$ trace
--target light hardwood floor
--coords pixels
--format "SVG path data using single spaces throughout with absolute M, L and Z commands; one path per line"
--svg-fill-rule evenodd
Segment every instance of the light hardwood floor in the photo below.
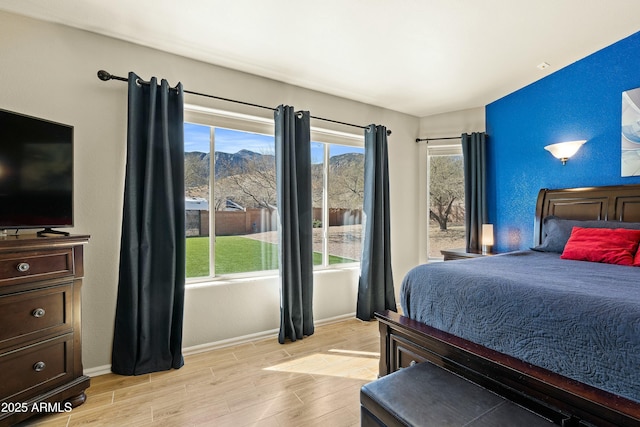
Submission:
M 364 322 L 354 319 L 317 327 L 313 335 L 292 343 L 279 344 L 276 337 L 184 357 L 185 365 L 181 369 L 133 377 L 110 374 L 92 378 L 86 403 L 66 414 L 49 415 L 30 421 L 25 425 L 44 426 L 225 426 L 358 426 L 360 421 L 359 408 L 359 391 L 361 386 L 377 377 L 379 354 L 378 322 Z

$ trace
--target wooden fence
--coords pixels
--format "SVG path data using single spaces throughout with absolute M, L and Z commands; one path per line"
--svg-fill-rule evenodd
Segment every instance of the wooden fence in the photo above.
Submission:
M 277 230 L 277 210 L 259 209 L 247 209 L 243 211 L 215 211 L 215 229 L 218 236 L 250 234 Z M 209 236 L 209 210 L 186 210 L 186 237 Z M 350 209 L 329 209 L 329 226 L 361 224 L 362 220 L 362 211 Z M 322 223 L 322 208 L 314 208 L 313 216 L 314 226 Z

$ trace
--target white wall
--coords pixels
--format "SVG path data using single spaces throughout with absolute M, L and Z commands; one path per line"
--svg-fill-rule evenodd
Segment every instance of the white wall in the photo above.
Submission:
M 115 309 L 125 156 L 126 116 L 126 84 L 114 81 L 102 82 L 95 75 L 100 68 L 124 77 L 131 70 L 146 79 L 155 76 L 167 79 L 173 86 L 180 80 L 186 89 L 271 106 L 286 104 L 311 111 L 312 115 L 365 125 L 372 123 L 385 125 L 394 132 L 389 139 L 392 213 L 392 253 L 396 290 L 405 272 L 418 262 L 418 183 L 418 147 L 415 142 L 421 121 L 414 117 L 191 60 L 86 32 L 0 12 L 0 108 L 70 124 L 75 127 L 75 226 L 72 233 L 92 235 L 85 252 L 85 281 L 83 291 L 83 359 L 85 370 L 109 365 Z M 279 324 L 279 290 L 275 277 L 189 288 L 186 295 L 184 347 L 195 347 L 276 330 Z M 315 302 L 315 319 L 320 321 L 355 312 L 358 270 L 316 273 Z M 264 112 L 230 103 L 220 104 L 216 107 L 256 115 Z M 185 102 L 204 104 L 204 98 L 188 96 Z M 353 129 L 335 128 L 353 133 Z

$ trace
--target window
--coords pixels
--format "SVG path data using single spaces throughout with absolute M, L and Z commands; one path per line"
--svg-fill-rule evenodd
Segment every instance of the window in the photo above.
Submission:
M 430 260 L 442 259 L 441 250 L 446 249 L 465 248 L 465 230 L 464 219 L 465 215 L 464 194 L 464 175 L 462 151 L 460 145 L 434 145 L 427 148 L 428 192 L 428 256 Z
M 187 277 L 192 279 L 234 274 L 254 274 L 278 269 L 278 248 L 275 155 L 273 123 L 265 120 L 233 117 L 188 109 L 185 113 L 185 174 Z M 323 142 L 312 142 L 312 186 L 314 241 L 314 265 L 318 268 L 354 263 L 360 260 L 360 246 L 364 166 L 364 151 L 361 138 L 314 130 L 311 138 Z
M 314 239 L 315 265 L 330 266 L 359 262 L 361 254 L 362 216 L 364 189 L 364 148 L 360 146 L 312 142 L 312 177 L 314 216 Z

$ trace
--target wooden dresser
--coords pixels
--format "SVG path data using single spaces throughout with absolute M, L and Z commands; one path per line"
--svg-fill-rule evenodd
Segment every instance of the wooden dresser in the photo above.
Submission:
M 81 287 L 84 274 L 83 265 L 83 248 L 90 236 L 38 237 L 34 234 L 0 237 L 0 426 L 12 425 L 22 420 L 40 413 L 64 412 L 84 402 L 86 398 L 84 391 L 89 387 L 89 378 L 83 375 L 81 355 Z

